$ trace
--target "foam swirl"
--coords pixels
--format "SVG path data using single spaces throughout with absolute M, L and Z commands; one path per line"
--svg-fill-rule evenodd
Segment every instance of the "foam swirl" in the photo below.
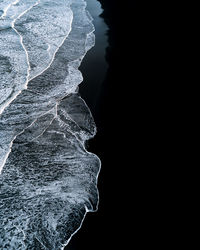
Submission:
M 71 237 L 80 226 L 87 212 L 96 210 L 98 205 L 97 179 L 100 167 L 100 162 L 97 156 L 87 151 L 84 143 L 95 135 L 96 129 L 92 116 L 86 104 L 77 94 L 77 88 L 82 80 L 82 76 L 78 68 L 85 54 L 94 44 L 94 28 L 91 17 L 85 9 L 87 4 L 83 0 L 63 1 L 48 1 L 44 0 L 34 1 L 22 1 L 9 2 L 1 1 L 2 17 L 14 21 L 15 26 L 8 28 L 3 28 L 0 32 L 3 37 L 12 41 L 11 32 L 18 43 L 18 51 L 13 52 L 13 46 L 17 46 L 10 42 L 10 47 L 5 47 L 8 52 L 0 52 L 2 63 L 0 67 L 1 76 L 4 81 L 2 85 L 0 99 L 7 98 L 7 104 L 0 115 L 0 163 L 1 167 L 0 186 L 0 248 L 19 249 L 49 249 L 53 250 L 62 249 L 69 241 Z M 4 94 L 8 92 L 8 78 L 13 80 L 10 91 L 14 91 L 14 97 L 11 102 Z M 19 78 L 17 82 L 12 74 L 16 69 Z M 0 40 L 3 45 L 5 40 Z

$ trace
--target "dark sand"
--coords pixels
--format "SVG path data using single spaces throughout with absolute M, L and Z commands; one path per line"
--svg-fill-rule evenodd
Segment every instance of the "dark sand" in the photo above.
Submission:
M 129 121 L 125 114 L 125 109 L 124 100 L 126 100 L 126 91 L 130 91 L 130 80 L 126 79 L 126 63 L 124 55 L 128 50 L 125 41 L 123 28 L 125 21 L 121 9 L 123 3 L 116 0 L 99 0 L 104 10 L 102 17 L 107 24 L 109 28 L 107 32 L 108 48 L 104 33 L 105 29 L 103 22 L 96 29 L 96 46 L 88 53 L 83 61 L 80 69 L 84 77 L 84 81 L 80 87 L 80 94 L 88 105 L 94 117 L 98 131 L 96 137 L 89 142 L 89 151 L 93 152 L 99 156 L 102 162 L 102 166 L 98 182 L 98 187 L 100 195 L 100 200 L 98 212 L 94 213 L 88 213 L 79 232 L 75 234 L 66 248 L 68 250 L 110 250 L 119 249 L 124 250 L 128 249 L 122 237 L 129 229 L 125 225 L 125 221 L 127 224 L 126 214 L 131 213 L 132 208 L 130 202 L 133 197 L 127 197 L 123 186 L 127 175 L 131 175 L 131 164 L 127 162 L 122 154 L 126 148 L 131 146 L 124 144 L 130 132 L 126 130 L 126 125 Z M 99 19 L 95 19 L 95 25 L 98 25 Z M 93 12 L 91 4 L 89 8 L 92 15 Z M 106 46 L 106 53 L 104 52 Z

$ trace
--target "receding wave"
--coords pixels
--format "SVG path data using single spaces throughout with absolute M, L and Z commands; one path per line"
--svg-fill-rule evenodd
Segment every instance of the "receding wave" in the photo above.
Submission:
M 86 5 L 84 0 L 58 1 L 22 1 L 0 1 L 0 9 L 3 17 L 15 18 L 14 26 L 8 29 L 4 26 L 0 31 L 0 75 L 1 79 L 0 92 L 0 98 L 2 105 L 6 103 L 0 115 L 0 208 L 0 249 L 62 249 L 69 241 L 71 237 L 80 226 L 86 213 L 97 209 L 98 202 L 97 179 L 100 167 L 100 162 L 97 156 L 88 152 L 85 147 L 85 142 L 95 135 L 96 129 L 92 116 L 87 106 L 77 93 L 77 88 L 82 80 L 82 75 L 78 69 L 85 54 L 94 44 L 94 29 L 91 17 L 85 9 Z M 11 5 L 6 9 L 5 2 Z
M 0 113 L 2 113 L 5 107 L 18 95 L 20 91 L 26 88 L 29 80 L 32 79 L 43 72 L 51 63 L 56 52 L 66 38 L 70 31 L 73 17 L 73 14 L 70 8 L 71 0 L 59 0 L 55 1 L 47 0 L 15 0 L 5 6 L 5 2 L 0 6 L 2 9 L 2 14 L 0 18 L 0 29 L 1 33 L 0 42 L 0 56 L 1 62 L 5 65 L 7 74 L 4 74 L 5 69 L 1 70 L 0 73 L 2 75 L 1 86 L 2 91 L 0 97 Z

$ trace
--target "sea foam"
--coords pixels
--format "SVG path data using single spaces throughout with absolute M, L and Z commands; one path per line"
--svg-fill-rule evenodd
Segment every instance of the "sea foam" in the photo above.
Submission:
M 77 88 L 83 79 L 78 68 L 85 54 L 94 44 L 94 28 L 91 17 L 85 9 L 86 5 L 83 0 L 63 1 L 41 1 L 30 4 L 28 10 L 16 20 L 14 27 L 0 30 L 0 37 L 3 33 L 5 39 L 11 32 L 17 38 L 13 41 L 18 41 L 19 52 L 13 52 L 12 44 L 5 48 L 10 52 L 0 52 L 3 62 L 0 66 L 2 77 L 6 83 L 6 76 L 15 79 L 11 74 L 15 70 L 19 80 L 12 83 L 10 91 L 17 93 L 9 103 L 7 96 L 7 104 L 0 116 L 0 162 L 1 166 L 0 183 L 0 248 L 17 249 L 63 249 L 80 226 L 87 212 L 96 210 L 98 205 L 97 179 L 100 167 L 100 161 L 97 156 L 87 151 L 84 143 L 95 135 L 96 129 L 92 116 L 87 106 L 77 93 Z M 26 2 L 20 1 L 13 5 L 13 9 L 2 8 L 7 15 L 12 17 L 17 15 L 14 7 Z M 4 99 L 9 84 L 2 84 L 0 92 Z M 23 86 L 16 91 L 14 84 Z M 7 29 L 9 33 L 4 35 Z M 4 44 L 5 40 L 0 40 Z

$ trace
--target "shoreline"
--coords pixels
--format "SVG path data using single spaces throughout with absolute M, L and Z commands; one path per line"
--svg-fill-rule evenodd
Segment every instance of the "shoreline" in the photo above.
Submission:
M 79 90 L 78 92 L 81 98 L 85 101 L 91 112 L 97 127 L 97 133 L 94 138 L 90 139 L 87 143 L 87 147 L 86 147 L 88 151 L 95 154 L 101 159 L 97 153 L 95 147 L 92 146 L 93 142 L 95 143 L 95 139 L 101 129 L 99 122 L 99 108 L 98 108 L 101 97 L 104 87 L 103 85 L 105 80 L 108 68 L 108 64 L 106 60 L 106 49 L 108 46 L 108 41 L 107 32 L 108 28 L 101 16 L 103 10 L 99 1 L 89 0 L 84 0 L 88 3 L 86 8 L 89 12 L 93 19 L 93 23 L 95 27 L 95 46 L 90 49 L 84 57 L 79 69 L 83 76 L 83 82 L 79 86 Z M 101 192 L 101 183 L 99 182 L 102 176 L 101 175 L 102 167 L 98 177 L 99 201 L 98 210 L 94 212 L 90 212 L 85 215 L 84 221 L 76 234 L 74 234 L 69 243 L 64 249 L 69 250 L 79 250 L 84 248 L 83 245 L 88 248 L 93 245 L 89 239 L 92 235 L 92 231 L 97 229 L 91 224 L 96 223 L 96 217 L 98 220 L 99 213 L 101 213 L 101 201 L 103 204 L 103 195 Z
M 88 142 L 88 150 L 98 156 L 101 161 L 101 170 L 98 181 L 98 187 L 100 199 L 98 212 L 92 213 L 88 213 L 81 229 L 72 239 L 66 250 L 78 250 L 83 249 L 92 250 L 113 249 L 117 248 L 126 249 L 126 243 L 123 237 L 127 228 L 127 223 L 125 209 L 131 209 L 125 205 L 128 200 L 128 188 L 126 193 L 124 189 L 128 182 L 130 166 L 130 162 L 127 162 L 128 151 L 127 136 L 127 132 L 132 132 L 128 129 L 129 123 L 127 113 L 129 107 L 124 104 L 129 100 L 125 92 L 132 82 L 128 77 L 129 73 L 127 68 L 128 64 L 126 60 L 130 52 L 127 37 L 122 36 L 121 30 L 126 34 L 128 16 L 125 17 L 124 7 L 120 1 L 114 0 L 98 0 L 101 4 L 103 11 L 101 16 L 108 28 L 106 32 L 107 38 L 107 45 L 104 57 L 108 67 L 106 73 L 95 101 L 92 100 L 93 93 L 91 90 L 91 83 L 88 83 L 85 78 L 86 84 L 81 83 L 80 90 L 80 95 L 87 103 L 93 115 L 97 128 L 97 133 L 95 137 Z M 84 76 L 83 69 L 87 69 L 84 65 L 87 60 L 86 56 L 80 69 Z M 85 75 L 95 73 L 88 70 Z M 137 72 L 133 67 L 133 75 Z M 88 53 L 94 53 L 92 48 Z
M 121 33 L 122 29 L 126 32 L 126 23 L 127 19 L 123 15 L 123 7 L 120 1 L 114 0 L 97 0 L 101 5 L 103 12 L 100 16 L 107 26 L 106 35 L 106 45 L 104 56 L 104 61 L 102 65 L 98 67 L 94 71 L 90 69 L 92 54 L 94 58 L 96 46 L 89 51 L 82 63 L 80 70 L 84 76 L 84 80 L 80 86 L 79 93 L 90 109 L 97 127 L 97 133 L 95 137 L 88 142 L 88 150 L 98 156 L 101 161 L 101 169 L 98 180 L 98 187 L 100 200 L 97 213 L 88 213 L 80 231 L 73 237 L 69 244 L 65 249 L 68 250 L 79 250 L 83 249 L 92 250 L 112 249 L 119 248 L 126 249 L 125 239 L 123 237 L 127 228 L 126 210 L 132 209 L 126 203 L 128 199 L 133 197 L 128 197 L 128 186 L 126 191 L 125 186 L 132 184 L 128 182 L 130 171 L 131 164 L 128 160 L 129 147 L 127 143 L 130 130 L 128 130 L 130 123 L 128 110 L 129 106 L 124 105 L 128 100 L 126 93 L 126 85 L 128 89 L 133 81 L 128 78 L 128 64 L 126 60 L 129 54 L 129 48 L 126 37 L 124 38 Z M 95 88 L 93 80 L 96 77 L 100 82 L 100 88 Z M 105 76 L 100 73 L 102 68 L 106 69 Z M 137 73 L 135 68 L 133 68 L 133 74 Z M 101 75 L 100 80 L 96 75 Z

